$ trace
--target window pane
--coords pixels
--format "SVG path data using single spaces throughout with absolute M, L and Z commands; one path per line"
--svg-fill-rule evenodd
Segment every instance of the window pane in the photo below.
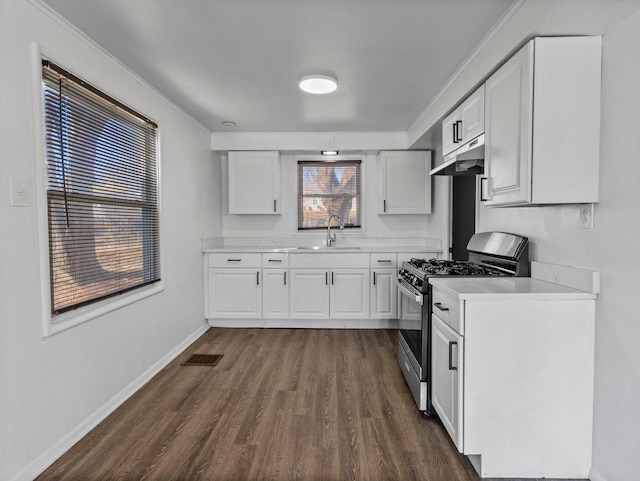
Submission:
M 351 227 L 360 226 L 360 221 L 358 215 L 358 202 L 356 198 L 333 198 L 314 196 L 312 197 L 304 197 L 302 200 L 303 211 L 302 228 L 327 227 L 327 221 L 329 216 L 333 214 L 339 215 L 343 221 L 345 227 Z M 332 219 L 332 226 L 338 225 L 337 219 Z
M 298 171 L 299 197 L 298 209 L 299 229 L 326 228 L 328 219 L 332 214 L 340 217 L 346 227 L 360 227 L 360 161 L 342 162 L 319 162 L 300 162 Z M 338 220 L 332 219 L 332 225 L 338 225 Z
M 59 68 L 44 61 L 43 66 L 43 96 L 45 119 L 51 293 L 52 313 L 57 314 L 160 280 L 157 191 L 156 125 Z

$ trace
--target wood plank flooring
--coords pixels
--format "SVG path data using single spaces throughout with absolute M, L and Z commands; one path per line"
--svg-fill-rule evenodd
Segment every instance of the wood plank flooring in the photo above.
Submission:
M 438 419 L 426 419 L 418 412 L 396 362 L 397 332 L 391 330 L 229 329 L 213 328 L 206 333 L 41 475 L 37 481 L 147 480 L 151 481 L 340 480 L 390 481 L 395 480 L 456 481 L 478 481 L 478 477 L 466 458 L 458 453 Z M 180 366 L 195 352 L 225 355 L 216 367 Z

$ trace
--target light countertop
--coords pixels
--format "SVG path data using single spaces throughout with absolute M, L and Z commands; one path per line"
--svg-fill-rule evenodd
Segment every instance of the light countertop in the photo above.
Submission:
M 464 300 L 514 300 L 518 299 L 535 300 L 570 300 L 597 299 L 597 294 L 568 287 L 528 277 L 478 278 L 430 278 L 429 282 L 435 287 L 440 288 L 449 294 Z
M 204 249 L 203 253 L 226 253 L 231 252 L 246 253 L 276 253 L 303 254 L 326 253 L 390 253 L 394 252 L 403 253 L 427 253 L 438 254 L 442 252 L 441 249 L 432 248 L 423 246 L 362 246 L 358 247 L 350 246 L 342 246 L 330 247 L 332 248 L 322 247 L 318 249 L 311 248 L 268 246 L 231 246 L 225 247 Z

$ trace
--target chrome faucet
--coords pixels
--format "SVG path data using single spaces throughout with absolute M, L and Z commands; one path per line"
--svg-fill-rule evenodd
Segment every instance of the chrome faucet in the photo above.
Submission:
M 339 226 L 340 230 L 344 230 L 344 224 L 340 216 L 334 214 L 329 217 L 329 218 L 327 222 L 327 247 L 331 247 L 334 242 L 336 242 L 336 234 L 331 235 L 331 222 L 333 218 L 337 218 L 339 222 Z

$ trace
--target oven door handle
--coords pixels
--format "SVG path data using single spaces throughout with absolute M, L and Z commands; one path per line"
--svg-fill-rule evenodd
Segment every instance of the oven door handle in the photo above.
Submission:
M 423 296 L 424 295 L 420 294 L 419 295 L 414 292 L 413 292 L 403 285 L 402 285 L 400 281 L 401 279 L 399 276 L 397 279 L 397 283 L 399 290 L 410 298 L 415 300 L 420 306 L 423 306 Z

